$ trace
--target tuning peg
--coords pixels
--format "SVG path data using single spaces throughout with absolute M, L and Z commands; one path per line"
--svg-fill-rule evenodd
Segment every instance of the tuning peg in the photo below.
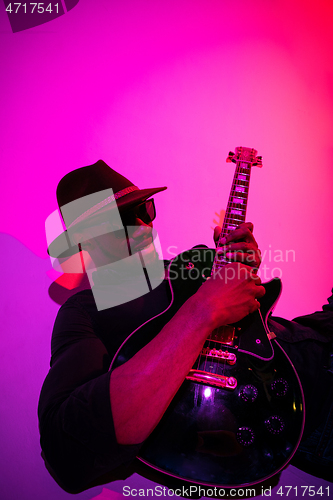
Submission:
M 260 169 L 263 165 L 262 164 L 262 156 L 258 156 L 257 155 L 256 160 L 253 164 L 252 162 L 252 166 L 258 166 Z
M 226 160 L 226 162 L 234 162 L 235 164 L 236 160 L 233 158 L 235 155 L 235 153 L 231 151 L 228 154 L 228 156 Z

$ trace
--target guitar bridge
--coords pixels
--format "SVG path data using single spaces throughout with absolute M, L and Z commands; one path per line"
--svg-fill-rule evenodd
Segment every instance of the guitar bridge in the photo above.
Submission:
M 223 351 L 222 349 L 217 350 L 216 348 L 211 349 L 208 347 L 204 347 L 202 350 L 201 354 L 207 357 L 212 358 L 217 358 L 223 360 L 225 360 L 228 364 L 233 365 L 236 363 L 236 355 L 227 351 Z
M 191 369 L 186 378 L 186 380 L 190 380 L 196 382 L 205 383 L 203 384 L 214 386 L 212 387 L 226 388 L 224 389 L 234 390 L 237 386 L 237 380 L 233 377 L 229 377 L 198 370 Z

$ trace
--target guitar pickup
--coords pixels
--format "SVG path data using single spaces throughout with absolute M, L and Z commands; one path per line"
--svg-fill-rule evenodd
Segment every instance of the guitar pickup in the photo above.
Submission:
M 216 358 L 225 360 L 228 364 L 233 365 L 236 363 L 236 355 L 227 351 L 222 351 L 224 350 L 220 349 L 219 350 L 215 348 L 211 349 L 208 347 L 204 347 L 202 350 L 201 354 L 207 357 L 212 358 Z
M 210 341 L 218 342 L 229 346 L 233 346 L 236 339 L 237 338 L 235 334 L 236 333 L 235 328 L 234 326 L 230 325 L 223 325 L 213 330 L 209 338 Z
M 191 381 L 203 383 L 210 386 L 228 389 L 233 391 L 237 386 L 237 380 L 233 377 L 229 377 L 200 370 L 196 370 L 192 369 L 186 377 L 186 380 L 191 380 Z

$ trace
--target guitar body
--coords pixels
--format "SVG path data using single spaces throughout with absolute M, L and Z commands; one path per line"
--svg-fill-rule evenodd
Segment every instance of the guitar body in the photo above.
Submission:
M 160 472 L 192 482 L 213 486 L 234 486 L 257 483 L 273 475 L 284 467 L 291 458 L 299 443 L 304 425 L 304 408 L 302 391 L 298 377 L 289 359 L 276 341 L 268 339 L 271 335 L 267 327 L 267 317 L 280 295 L 281 283 L 277 278 L 265 284 L 266 294 L 260 301 L 260 310 L 250 315 L 236 325 L 231 325 L 226 333 L 215 331 L 206 343 L 195 365 L 186 378 L 161 421 L 141 450 L 139 459 Z M 216 251 L 205 248 L 197 248 L 179 255 L 169 266 L 168 277 L 171 294 L 171 303 L 165 311 L 143 325 L 129 336 L 116 355 L 111 365 L 113 369 L 130 359 L 135 353 L 155 337 L 188 298 L 194 294 L 210 274 Z

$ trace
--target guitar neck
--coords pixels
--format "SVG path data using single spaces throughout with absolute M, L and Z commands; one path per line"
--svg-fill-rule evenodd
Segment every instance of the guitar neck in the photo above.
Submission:
M 228 202 L 224 218 L 221 234 L 217 243 L 217 247 L 223 246 L 222 239 L 229 233 L 235 229 L 241 224 L 245 222 L 248 198 L 251 170 L 252 165 L 262 166 L 261 156 L 257 156 L 257 150 L 243 147 L 237 147 L 236 153 L 230 152 L 226 161 L 236 163 L 236 167 Z M 227 259 L 216 256 L 213 265 L 212 274 L 229 262 Z

